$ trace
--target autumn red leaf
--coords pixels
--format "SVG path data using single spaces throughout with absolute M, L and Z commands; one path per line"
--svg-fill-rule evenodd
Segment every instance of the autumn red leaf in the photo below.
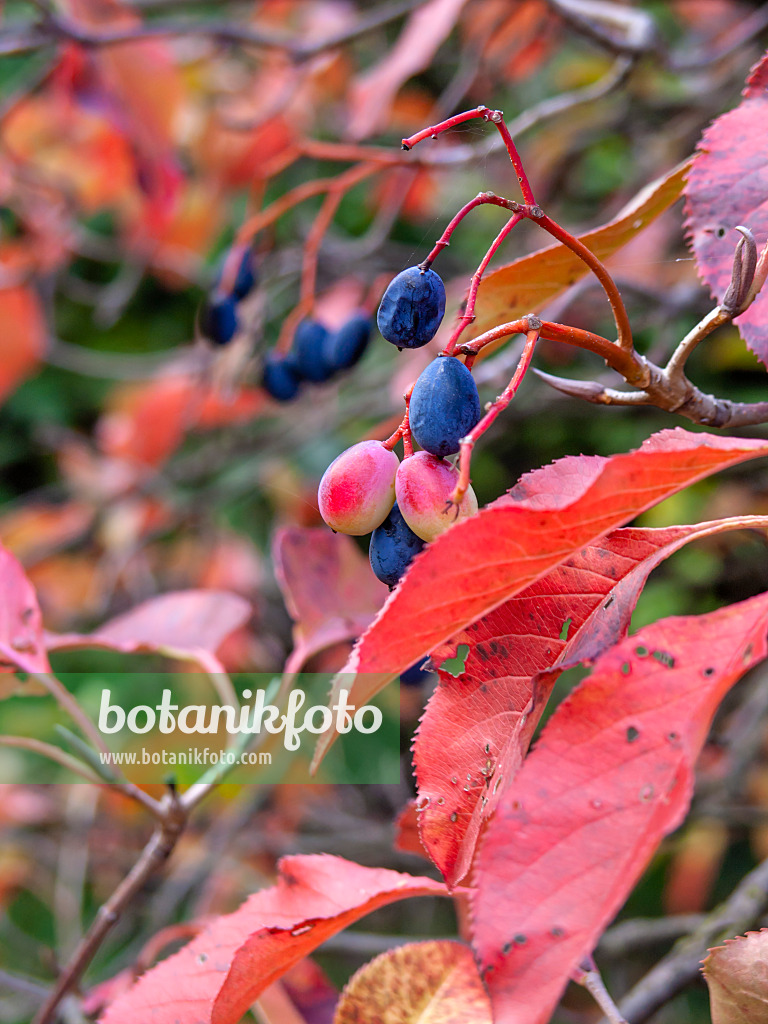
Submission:
M 662 529 L 618 529 L 597 544 L 588 546 L 541 579 L 434 651 L 431 660 L 438 667 L 464 644 L 468 651 L 462 673 L 457 679 L 448 671 L 439 671 L 439 684 L 428 703 L 414 742 L 413 759 L 418 785 L 418 816 L 421 841 L 449 885 L 454 885 L 468 872 L 482 826 L 492 816 L 519 769 L 562 667 L 594 658 L 625 634 L 635 603 L 651 571 L 685 543 L 721 532 L 747 526 L 766 529 L 767 517 L 749 517 Z
M 156 651 L 171 657 L 194 660 L 206 671 L 223 672 L 223 667 L 215 653 L 226 638 L 247 621 L 251 613 L 250 603 L 238 595 L 223 591 L 207 590 L 189 590 L 167 593 L 150 599 L 128 612 L 113 619 L 91 634 L 46 634 L 46 643 L 49 650 L 91 647 L 129 652 Z
M 734 251 L 740 235 L 732 229 L 742 224 L 752 231 L 759 245 L 764 244 L 768 231 L 767 165 L 768 161 L 768 56 L 764 56 L 751 70 L 740 104 L 717 119 L 704 132 L 686 184 L 686 226 L 699 273 L 718 302 L 722 300 L 731 280 Z M 735 320 L 741 334 L 749 347 L 763 363 L 768 363 L 768 294 L 764 290 L 746 311 Z
M 9 668 L 16 668 L 26 672 L 49 672 L 50 668 L 43 640 L 42 617 L 34 589 L 17 559 L 4 548 L 0 546 L 0 663 L 0 672 L 7 672 Z M 7 682 L 0 675 L 0 697 L 16 690 L 16 684 L 9 678 Z
M 0 337 L 0 403 L 21 383 L 35 371 L 45 354 L 49 341 L 44 317 L 38 298 L 30 287 L 19 286 L 0 289 L 0 321 L 4 325 Z
M 768 999 L 768 929 L 763 928 L 756 932 L 749 932 L 745 935 L 726 940 L 724 945 L 710 949 L 703 963 L 703 972 L 709 988 L 712 1024 L 765 1024 Z
M 292 966 L 331 936 L 377 908 L 408 897 L 447 894 L 442 883 L 385 869 L 368 868 L 329 854 L 286 857 L 280 863 L 277 884 L 250 896 L 236 912 L 216 918 L 192 942 L 145 974 L 126 994 L 114 1000 L 100 1021 L 105 1024 L 197 1024 L 205 1020 L 213 1024 L 236 1024 L 260 993 Z
M 349 537 L 320 528 L 291 527 L 278 530 L 274 538 L 272 551 L 276 576 L 294 625 L 294 647 L 286 662 L 285 671 L 291 673 L 298 672 L 306 661 L 321 650 L 338 643 L 356 638 L 367 628 L 386 597 L 387 588 L 374 577 L 367 560 Z
M 558 243 L 499 267 L 484 277 L 479 289 L 472 330 L 475 336 L 497 325 L 540 310 L 543 306 L 589 272 L 588 267 L 567 247 Z M 580 240 L 602 261 L 635 237 L 639 232 L 673 204 L 681 195 L 686 174 L 692 164 L 689 159 L 642 189 L 611 221 L 580 236 Z
M 671 494 L 717 470 L 768 453 L 767 442 L 692 433 L 678 428 L 654 434 L 637 451 L 608 457 L 567 457 L 523 477 L 516 487 L 471 518 L 455 524 L 420 553 L 359 642 L 333 686 L 331 704 L 342 688 L 348 691 L 350 703 L 363 704 L 395 676 L 484 615 L 498 607 L 586 546 Z M 329 731 L 319 739 L 314 763 L 318 763 L 336 736 Z
M 594 947 L 602 931 L 625 900 L 664 835 L 679 825 L 687 810 L 693 786 L 693 770 L 714 713 L 724 694 L 747 670 L 767 655 L 768 593 L 707 615 L 665 619 L 636 633 L 599 657 L 592 674 L 558 707 L 489 825 L 476 862 L 473 940 L 498 1024 L 546 1024 L 574 968 Z
M 384 1020 L 405 1024 L 492 1024 L 490 1002 L 480 979 L 471 950 L 457 941 L 436 940 L 419 943 L 409 943 L 381 954 L 361 968 L 350 980 L 344 990 L 338 1004 L 333 1024 L 380 1024 Z

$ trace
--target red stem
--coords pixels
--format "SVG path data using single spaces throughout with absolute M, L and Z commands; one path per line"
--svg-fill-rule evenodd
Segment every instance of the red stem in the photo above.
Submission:
M 539 329 L 535 327 L 528 330 L 526 344 L 514 374 L 506 388 L 467 436 L 460 440 L 459 480 L 449 502 L 458 506 L 470 485 L 470 468 L 472 451 L 477 440 L 492 424 L 498 416 L 510 403 L 530 366 L 535 346 L 540 334 Z
M 458 318 L 457 323 L 448 342 L 443 350 L 443 355 L 453 355 L 455 348 L 462 333 L 475 319 L 474 312 L 479 285 L 487 266 L 506 237 L 524 216 L 523 211 L 517 211 L 507 222 L 496 237 L 487 252 L 471 279 L 466 300 L 464 306 L 464 311 Z M 502 202 L 496 205 L 504 205 Z
M 500 111 L 482 105 L 472 110 L 463 112 L 441 122 L 436 125 L 430 126 L 401 141 L 404 149 L 408 150 L 428 137 L 435 138 L 441 133 L 471 119 L 479 118 L 492 122 L 500 133 L 512 163 L 517 173 L 519 183 L 524 200 L 528 204 L 535 205 L 535 199 L 520 157 Z
M 628 353 L 633 350 L 632 332 L 627 312 L 617 286 L 603 263 L 579 240 L 546 215 L 535 216 L 538 210 L 526 210 L 524 214 L 568 247 L 586 263 L 601 283 L 612 309 L 616 325 L 619 346 Z

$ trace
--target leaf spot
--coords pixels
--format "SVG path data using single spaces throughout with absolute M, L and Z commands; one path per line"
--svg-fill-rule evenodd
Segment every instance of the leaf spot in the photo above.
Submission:
M 654 787 L 651 785 L 647 785 L 642 788 L 640 792 L 639 797 L 641 801 L 646 802 L 652 799 L 654 795 Z
M 422 812 L 427 809 L 431 801 L 429 796 L 425 795 L 420 795 L 417 799 L 415 803 L 415 811 L 418 813 Z
M 300 936 L 309 932 L 314 928 L 313 924 L 309 923 L 292 929 L 290 933 L 292 937 L 296 937 Z
M 653 657 L 662 664 L 669 668 L 673 668 L 675 664 L 675 660 L 673 656 L 667 652 L 658 650 L 653 652 Z
M 637 656 L 642 658 L 647 657 L 650 653 L 649 649 L 644 646 L 640 645 L 635 648 L 635 652 Z
M 706 677 L 710 677 L 715 674 L 715 667 L 707 667 L 702 670 L 702 674 Z
M 452 812 L 449 819 L 452 823 L 456 823 L 458 819 L 458 814 L 455 810 L 454 812 Z
M 563 927 L 556 926 L 552 928 L 550 933 L 553 938 L 559 938 L 563 937 L 565 933 Z
M 514 938 L 514 943 L 519 946 L 525 945 L 527 941 L 527 937 L 523 934 L 517 934 Z
M 628 726 L 626 733 L 627 740 L 630 744 L 634 742 L 639 738 L 640 734 L 639 730 L 634 726 Z

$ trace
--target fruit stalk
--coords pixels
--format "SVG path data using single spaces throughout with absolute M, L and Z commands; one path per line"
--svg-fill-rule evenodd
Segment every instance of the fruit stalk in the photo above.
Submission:
M 460 443 L 459 470 L 459 479 L 448 504 L 458 507 L 469 487 L 470 481 L 470 468 L 472 451 L 477 440 L 490 427 L 497 417 L 510 403 L 530 366 L 536 343 L 540 337 L 541 323 L 536 317 L 530 315 L 527 319 L 529 325 L 526 331 L 526 343 L 514 374 L 509 383 L 502 393 L 490 406 L 483 417 Z

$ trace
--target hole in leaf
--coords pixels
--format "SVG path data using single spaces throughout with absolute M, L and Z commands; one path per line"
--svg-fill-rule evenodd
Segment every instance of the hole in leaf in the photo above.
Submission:
M 440 667 L 442 671 L 446 672 L 455 677 L 461 676 L 465 669 L 465 665 L 469 652 L 469 646 L 465 644 L 461 644 L 458 648 L 455 656 L 443 662 Z
M 572 618 L 568 617 L 564 622 L 561 629 L 559 639 L 563 642 L 567 640 L 569 630 L 572 623 Z

